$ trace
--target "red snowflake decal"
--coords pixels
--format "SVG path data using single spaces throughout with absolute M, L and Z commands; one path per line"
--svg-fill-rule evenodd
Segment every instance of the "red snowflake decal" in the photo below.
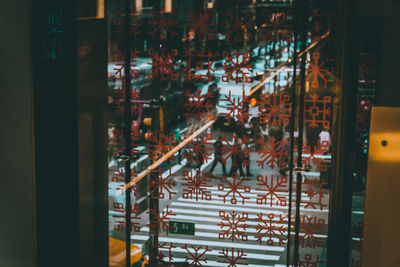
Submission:
M 169 34 L 173 37 L 177 34 L 176 29 L 177 23 L 177 19 L 176 21 L 177 15 L 174 13 L 160 13 L 152 11 L 152 18 L 148 23 L 150 27 L 148 28 L 153 30 L 148 32 L 149 33 L 153 35 L 154 39 L 158 33 L 160 38 L 162 40 L 166 40 Z
M 184 256 L 186 257 L 186 263 L 187 261 L 190 265 L 191 266 L 203 266 L 202 263 L 202 262 L 207 263 L 207 259 L 208 258 L 204 257 L 206 253 L 211 251 L 211 249 L 209 249 L 207 245 L 203 248 L 202 246 L 196 247 L 195 247 L 192 245 L 191 244 L 189 248 L 187 244 L 186 244 L 181 248 L 184 249 L 187 251 L 188 255 Z
M 293 30 L 290 29 L 293 27 L 293 15 L 291 11 L 268 12 L 267 10 L 263 13 L 269 12 L 264 17 L 267 17 L 268 21 L 260 26 L 262 27 L 261 37 L 263 41 L 273 41 L 277 42 L 286 40 L 287 41 L 292 41 L 292 34 Z
M 150 186 L 150 194 L 154 194 L 155 190 L 158 189 L 159 191 L 158 195 L 159 199 L 163 199 L 165 198 L 165 194 L 167 193 L 169 197 L 169 199 L 171 199 L 173 194 L 177 193 L 172 190 L 176 184 L 172 179 L 174 176 L 171 169 L 169 169 L 167 173 L 165 173 L 163 168 L 160 168 L 159 178 L 155 182 L 153 179 L 149 179 L 148 182 Z
M 240 8 L 236 8 L 234 12 L 230 11 L 226 12 L 222 17 L 222 26 L 226 31 L 225 35 L 228 41 L 232 41 L 238 43 L 242 42 L 244 40 L 248 40 L 250 37 L 250 29 L 253 29 L 255 25 L 254 13 L 250 11 L 247 11 L 246 14 L 242 15 L 242 11 Z
M 222 81 L 225 82 L 233 81 L 240 82 L 246 82 L 250 83 L 253 82 L 253 78 L 251 74 L 252 70 L 251 62 L 252 56 L 252 52 L 248 52 L 243 54 L 237 51 L 232 55 L 227 52 L 223 52 L 223 57 L 225 58 L 225 62 L 223 66 L 225 73 L 222 77 Z
M 199 52 L 189 50 L 186 54 L 186 62 L 187 64 L 185 68 L 186 73 L 185 75 L 188 80 L 199 80 L 209 82 L 215 78 L 213 65 L 215 61 L 212 60 L 214 56 L 213 52 L 208 51 L 208 52 L 203 51 Z
M 200 12 L 197 10 L 190 9 L 188 8 L 185 13 L 187 14 L 188 20 L 187 24 L 191 31 L 196 33 L 198 35 L 197 39 L 206 40 L 214 40 L 215 38 L 215 23 L 212 22 L 215 20 L 215 13 L 212 9 L 211 11 Z M 188 39 L 191 36 L 187 36 Z
M 250 115 L 246 110 L 247 107 L 249 102 L 248 98 L 246 97 L 244 92 L 242 93 L 242 97 L 241 99 L 233 97 L 231 94 L 231 91 L 229 91 L 228 95 L 224 95 L 220 100 L 224 107 L 225 106 L 226 106 L 227 112 L 225 112 L 221 113 L 230 124 L 231 119 L 236 119 L 240 122 L 243 123 L 247 122 Z
M 320 182 L 316 179 L 311 180 L 306 177 L 304 177 L 303 185 L 303 192 L 307 194 L 309 200 L 302 199 L 302 203 L 303 203 L 307 204 L 303 207 L 305 208 L 320 209 L 321 211 L 325 208 L 329 206 L 328 205 L 323 203 L 323 200 L 325 195 L 323 192 L 323 186 L 327 183 Z
M 234 134 L 232 142 L 231 140 L 230 142 L 226 136 L 222 136 L 224 147 L 223 145 L 222 151 L 223 159 L 222 159 L 225 163 L 229 157 L 232 161 L 232 163 L 235 167 L 238 163 L 239 162 L 243 162 L 244 164 L 248 164 L 248 159 L 250 156 L 250 151 L 249 147 L 244 144 L 248 144 L 251 143 L 249 139 L 247 137 L 243 137 L 242 142 L 242 144 L 239 144 L 239 136 Z
M 334 80 L 329 79 L 329 76 L 333 78 L 333 74 L 323 67 L 325 63 L 325 62 L 318 63 L 320 58 L 320 53 L 318 52 L 313 52 L 312 54 L 313 60 L 307 60 L 308 65 L 309 63 L 309 68 L 307 68 L 307 71 L 309 71 L 308 75 L 306 76 L 306 80 L 309 81 L 311 80 L 311 87 L 314 88 L 319 88 L 320 86 L 320 80 L 322 80 L 324 85 L 324 89 L 325 87 L 326 89 L 329 82 L 334 82 Z
M 326 230 L 326 226 L 325 221 L 324 219 L 319 219 L 315 216 L 311 216 L 311 217 L 305 215 L 301 217 L 300 224 L 301 233 L 300 236 L 300 240 L 302 248 L 306 247 L 315 248 L 317 247 L 320 248 L 324 247 L 324 242 L 325 238 L 324 237 L 320 237 L 321 232 L 325 230 Z
M 172 242 L 168 243 L 167 242 L 163 242 L 158 244 L 158 253 L 157 258 L 161 261 L 172 263 L 173 259 L 173 255 L 172 250 L 174 248 L 176 248 L 173 244 Z M 167 252 L 167 254 L 164 253 Z
M 308 141 L 306 140 L 303 146 L 302 162 L 304 166 L 311 166 L 313 163 L 316 167 L 316 171 L 326 171 L 327 169 L 327 165 L 326 161 L 322 160 L 321 156 L 326 150 L 326 145 L 322 144 L 322 147 L 319 141 L 316 146 L 315 145 L 313 150 L 312 150 L 310 145 L 308 145 Z M 297 157 L 295 157 L 296 159 L 297 161 Z
M 260 157 L 260 160 L 257 160 L 258 165 L 264 168 L 264 166 L 269 165 L 273 170 L 280 163 L 280 159 L 288 155 L 288 151 L 285 150 L 285 144 L 286 143 L 277 141 L 274 137 L 272 137 L 266 142 L 265 143 L 264 139 L 259 139 L 258 143 L 261 145 L 261 149 L 257 152 Z
M 267 237 L 267 245 L 273 246 L 274 242 L 273 238 L 279 239 L 278 240 L 279 245 L 283 245 L 286 240 L 285 235 L 286 231 L 285 222 L 287 225 L 287 216 L 279 215 L 279 219 L 275 224 L 273 221 L 277 215 L 272 213 L 267 214 L 268 219 L 264 219 L 262 213 L 258 214 L 256 220 L 260 222 L 256 227 L 257 232 L 260 233 L 256 237 L 260 244 L 262 244 L 262 239 Z
M 280 193 L 287 192 L 286 188 L 288 184 L 287 177 L 277 176 L 275 180 L 272 174 L 268 180 L 268 175 L 265 176 L 261 175 L 257 175 L 257 181 L 259 182 L 256 184 L 262 187 L 257 188 L 256 191 L 264 192 L 262 194 L 258 194 L 256 202 L 258 204 L 270 204 L 270 207 L 273 207 L 273 205 L 282 206 L 287 206 L 287 199 L 285 194 L 284 196 L 277 194 Z
M 175 141 L 173 134 L 166 135 L 159 132 L 153 132 L 150 136 L 148 140 L 148 143 L 146 147 L 148 156 L 151 160 L 155 160 L 160 157 L 164 154 L 168 152 L 173 145 Z
M 130 64 L 130 76 L 135 79 L 139 77 L 139 70 L 137 67 L 136 61 L 135 57 L 138 55 L 139 52 L 136 48 L 134 52 L 133 50 L 131 57 L 132 56 Z M 125 63 L 117 63 L 115 68 L 113 69 L 115 72 L 113 76 L 116 78 L 121 79 L 124 77 L 125 77 Z
M 120 213 L 118 214 L 113 214 L 112 217 L 117 218 L 114 225 L 114 230 L 124 230 L 126 223 L 126 214 L 124 206 L 124 203 L 121 203 L 115 202 L 113 206 L 114 206 L 114 211 Z M 137 216 L 137 212 L 139 211 L 139 204 L 134 204 L 131 208 L 131 231 L 134 232 L 140 232 L 140 222 L 139 222 L 141 218 Z
M 171 218 L 171 216 L 176 216 L 176 214 L 170 209 L 169 208 L 168 204 L 165 209 L 165 210 L 157 212 L 155 210 L 151 209 L 147 212 L 151 216 L 155 216 L 158 226 L 157 225 L 155 224 L 147 224 L 148 227 L 149 225 L 150 231 L 154 231 L 157 227 L 159 227 L 159 229 L 165 231 L 167 237 L 170 230 L 169 221 Z
M 185 182 L 181 185 L 184 187 L 182 197 L 185 199 L 195 199 L 197 202 L 199 199 L 204 200 L 211 200 L 211 194 L 210 190 L 207 190 L 212 186 L 207 183 L 211 183 L 211 179 L 203 172 L 202 171 L 200 175 L 197 171 L 194 175 L 194 171 L 190 171 L 184 170 L 186 171 L 183 171 L 184 178 L 183 178 Z
M 261 94 L 260 99 L 260 112 L 259 116 L 261 125 L 266 123 L 270 126 L 272 125 L 279 126 L 286 126 L 289 124 L 291 113 L 291 108 L 290 95 L 286 94 L 279 93 L 269 94 Z
M 237 239 L 239 240 L 246 241 L 248 240 L 248 236 L 245 234 L 246 228 L 248 225 L 245 223 L 248 218 L 248 213 L 242 213 L 242 215 L 238 214 L 235 210 L 228 213 L 224 211 L 219 211 L 219 217 L 222 217 L 221 222 L 217 225 L 221 227 L 221 231 L 219 234 L 219 239 L 223 239 L 228 238 L 232 240 L 232 242 Z
M 123 183 L 119 186 L 122 188 L 125 181 L 126 177 L 124 168 L 116 168 L 118 169 L 114 170 L 114 174 L 112 177 L 112 182 L 114 182 Z M 131 168 L 131 177 L 135 177 L 139 172 L 135 169 L 137 168 L 135 166 L 132 170 Z M 136 195 L 137 189 L 139 185 L 140 181 L 139 183 L 131 187 L 134 194 L 135 197 Z
M 319 255 L 316 255 L 316 258 L 314 262 L 313 260 L 313 256 L 310 254 L 306 254 L 305 253 L 304 260 L 299 260 L 299 267 L 318 267 L 320 263 L 323 263 L 323 261 L 321 261 Z
M 238 197 L 242 199 L 242 204 L 244 205 L 246 199 L 250 199 L 243 194 L 245 193 L 249 193 L 251 190 L 250 186 L 241 186 L 244 182 L 250 180 L 248 179 L 242 179 L 239 177 L 235 175 L 233 175 L 231 179 L 226 178 L 228 177 L 223 177 L 223 182 L 224 180 L 226 184 L 219 184 L 218 186 L 218 190 L 223 192 L 223 195 L 219 195 L 219 197 L 223 198 L 223 202 L 225 203 L 227 199 L 227 197 L 231 196 L 230 200 L 231 204 L 237 204 Z M 227 191 L 224 189 L 228 189 Z
M 148 49 L 148 53 L 152 58 L 152 63 L 147 63 L 152 66 L 151 70 L 148 74 L 148 79 L 155 79 L 157 78 L 161 80 L 166 80 L 170 79 L 173 80 L 177 80 L 178 74 L 174 69 L 177 64 L 175 64 L 175 57 L 178 55 L 178 51 L 175 49 L 170 52 L 165 52 L 164 50 L 157 52 L 153 49 Z
M 211 93 L 206 92 L 208 93 L 203 94 L 199 88 L 194 94 L 188 93 L 186 95 L 186 101 L 184 102 L 184 106 L 185 106 L 187 111 L 185 114 L 188 120 L 194 117 L 197 121 L 199 121 L 205 117 L 208 117 L 209 113 L 214 107 L 214 105 L 209 101 L 212 97 Z
M 242 249 L 234 251 L 236 250 L 233 248 L 229 249 L 227 248 L 223 248 L 223 249 L 218 253 L 222 255 L 217 256 L 223 259 L 221 260 L 216 261 L 222 263 L 228 263 L 227 267 L 235 267 L 239 265 L 248 265 L 246 262 L 247 258 L 245 257 L 247 256 Z
M 331 108 L 330 110 L 331 102 L 331 96 L 324 96 L 322 100 L 317 94 L 314 94 L 309 97 L 305 99 L 305 107 L 304 122 L 311 127 L 315 128 L 319 126 L 325 127 L 329 128 L 330 123 L 329 118 L 331 114 Z
M 198 164 L 201 163 L 201 164 L 207 162 L 211 160 L 211 156 L 213 149 L 208 145 L 210 145 L 209 141 L 211 141 L 204 136 L 198 136 L 197 138 L 192 140 L 188 143 L 187 148 L 188 152 L 184 155 L 188 162 L 194 162 Z

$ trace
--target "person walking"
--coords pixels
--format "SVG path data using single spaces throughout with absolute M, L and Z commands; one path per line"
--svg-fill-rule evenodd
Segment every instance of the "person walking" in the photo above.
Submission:
M 239 169 L 240 176 L 244 176 L 243 167 L 242 169 L 243 159 L 242 149 L 241 147 L 242 143 L 242 139 L 240 138 L 236 138 L 235 143 L 233 149 L 233 151 L 236 151 L 236 153 L 233 153 L 232 156 L 232 164 L 229 176 L 232 176 L 234 173 L 236 176 L 236 171 Z
M 181 134 L 179 128 L 176 128 L 174 131 L 174 140 L 175 144 L 173 145 L 177 146 L 181 141 Z M 179 149 L 178 154 L 178 164 L 181 164 L 181 157 L 182 149 Z
M 222 166 L 223 174 L 223 176 L 226 176 L 226 169 L 225 162 L 223 159 L 223 149 L 224 147 L 222 141 L 222 136 L 219 136 L 217 141 L 214 144 L 214 160 L 211 167 L 211 173 L 213 176 L 213 172 L 218 162 L 220 162 Z

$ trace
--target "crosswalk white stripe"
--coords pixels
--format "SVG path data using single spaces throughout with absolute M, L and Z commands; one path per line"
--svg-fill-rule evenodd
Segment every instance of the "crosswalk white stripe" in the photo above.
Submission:
M 224 263 L 215 261 L 211 261 L 207 260 L 207 263 L 202 262 L 202 265 L 205 266 L 225 267 L 229 264 L 228 263 Z M 254 264 L 250 264 L 245 266 L 254 267 L 275 267 L 272 265 L 262 265 Z M 179 258 L 173 258 L 173 262 L 183 262 L 187 259 Z M 241 265 L 243 264 L 237 263 L 237 265 Z M 222 258 L 221 261 L 224 261 Z
M 197 204 L 195 205 L 196 209 L 202 208 L 203 209 L 213 209 L 227 211 L 238 211 L 250 213 L 256 213 L 265 212 L 277 214 L 282 214 L 284 213 L 276 211 L 269 209 L 271 208 L 267 209 L 261 207 L 257 209 L 252 208 L 248 208 L 244 205 L 243 207 L 230 206 L 226 205 L 211 205 Z M 178 202 L 173 202 L 169 204 L 170 208 L 171 206 L 188 207 L 192 208 L 194 207 L 192 203 Z M 321 212 L 320 210 L 310 209 L 306 209 L 302 208 L 301 210 L 304 211 L 317 212 Z M 175 211 L 175 209 L 172 210 Z M 198 212 L 198 210 L 195 211 Z
M 244 206 L 240 204 L 232 204 L 228 198 L 227 198 L 225 202 L 222 200 L 204 200 L 198 199 L 200 200 L 192 199 L 188 199 L 180 198 L 176 201 L 181 202 L 185 202 L 209 204 L 229 205 L 230 206 Z M 279 209 L 288 210 L 288 206 L 284 206 L 274 205 L 272 207 L 268 204 L 256 204 L 256 203 L 255 199 L 254 201 L 248 200 L 246 198 L 246 202 L 245 207 L 250 207 L 266 209 Z M 309 209 L 304 209 L 304 206 L 308 205 L 306 203 L 301 203 L 302 210 L 307 210 Z M 323 212 L 327 212 L 328 210 L 323 208 Z M 272 203 L 276 203 L 277 200 L 273 200 Z M 320 212 L 322 211 L 320 210 L 315 210 Z M 270 203 L 270 200 L 267 201 Z
M 255 245 L 239 243 L 230 242 L 214 241 L 205 240 L 191 239 L 178 238 L 166 237 L 159 237 L 159 242 L 168 242 L 184 244 L 201 245 L 206 244 L 211 247 L 224 247 L 245 249 L 254 250 L 281 252 L 285 250 L 285 248 L 276 246 L 268 246 L 264 245 L 264 246 Z M 143 235 L 131 235 L 131 239 L 136 240 L 146 241 L 150 237 Z
M 200 222 L 198 221 L 218 223 L 222 220 L 218 216 L 217 218 L 218 214 L 214 214 L 217 216 L 211 217 L 205 217 L 204 215 L 200 216 L 188 216 L 184 215 L 178 214 L 172 217 L 171 216 L 171 220 L 184 220 L 187 222 Z M 258 225 L 258 222 L 249 220 L 245 223 L 251 226 L 255 226 Z M 272 220 L 273 222 L 278 221 L 279 221 L 279 217 L 277 217 Z M 254 218 L 250 218 L 250 216 L 249 215 L 249 219 L 255 219 L 256 217 L 255 215 Z
M 174 207 L 173 212 L 177 214 L 180 213 L 194 215 L 201 216 L 201 215 L 210 216 L 218 218 L 219 216 L 219 211 L 208 211 L 196 210 L 196 211 L 184 209 L 175 208 Z M 248 216 L 249 219 L 255 219 L 258 217 L 254 214 L 249 213 Z M 283 214 L 281 213 L 275 212 L 273 211 L 268 212 L 277 215 Z M 193 220 L 197 220 L 198 217 L 194 216 L 193 216 Z M 176 216 L 171 216 L 172 221 L 173 219 Z
M 202 237 L 219 239 L 219 235 L 218 233 L 204 232 L 197 232 L 196 230 L 195 235 L 197 237 Z M 254 241 L 259 242 L 255 236 L 246 234 L 248 238 L 248 241 Z M 143 227 L 141 230 L 141 232 L 146 233 L 148 233 L 149 229 L 148 227 Z M 270 239 L 277 243 L 279 242 L 279 238 L 274 237 L 270 238 Z M 225 238 L 226 240 L 230 240 L 229 238 Z M 196 228 L 198 228 L 198 226 L 196 223 Z M 286 236 L 284 233 L 284 238 L 286 238 Z M 262 246 L 261 243 L 260 246 Z M 248 232 L 247 230 L 246 233 Z M 240 239 L 239 240 L 240 242 Z
M 276 255 L 257 254 L 255 253 L 246 253 L 246 258 L 257 259 L 273 261 L 275 261 L 279 260 L 280 256 Z M 182 253 L 187 253 L 187 251 L 186 249 L 178 248 L 171 248 L 172 253 L 173 252 Z M 211 255 L 216 256 L 221 255 L 218 251 L 214 250 L 213 250 L 206 252 L 206 255 Z M 188 247 L 189 251 L 191 252 L 195 252 L 194 249 Z M 159 248 L 163 251 L 168 251 L 168 249 Z M 173 257 L 172 259 L 176 261 L 178 261 Z

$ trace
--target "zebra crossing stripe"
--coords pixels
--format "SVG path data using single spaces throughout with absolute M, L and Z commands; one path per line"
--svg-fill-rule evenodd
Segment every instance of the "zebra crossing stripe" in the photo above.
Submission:
M 181 244 L 203 245 L 207 245 L 211 247 L 236 248 L 241 249 L 256 250 L 267 251 L 278 252 L 282 252 L 286 249 L 284 247 L 272 246 L 262 245 L 264 246 L 239 243 L 230 242 L 216 241 L 205 240 L 191 239 L 180 238 L 166 237 L 159 237 L 159 242 L 169 242 Z M 146 241 L 149 237 L 146 235 L 131 235 L 131 239 L 134 240 Z

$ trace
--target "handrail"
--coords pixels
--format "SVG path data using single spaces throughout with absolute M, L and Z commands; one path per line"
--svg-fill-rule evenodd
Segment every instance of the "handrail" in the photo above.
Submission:
M 162 163 L 174 154 L 192 140 L 213 124 L 213 123 L 217 120 L 214 119 L 210 120 L 200 128 L 168 152 L 161 157 L 146 169 L 139 174 L 121 189 L 121 193 L 125 191 L 136 184 L 152 171 L 156 168 Z
M 132 187 L 140 181 L 147 175 L 174 154 L 182 148 L 188 143 L 203 132 L 205 130 L 214 124 L 216 120 L 212 119 L 205 124 L 176 146 L 168 152 L 162 156 L 145 170 L 140 173 L 133 179 L 123 187 L 119 190 L 121 194 L 128 189 Z M 267 77 L 262 81 L 250 90 L 249 96 L 253 94 L 269 81 L 278 75 L 283 69 L 288 65 L 284 64 L 270 76 Z M 298 54 L 298 58 L 302 56 L 318 44 L 322 40 L 326 38 L 330 33 L 328 30 L 320 39 L 310 44 L 305 50 Z

